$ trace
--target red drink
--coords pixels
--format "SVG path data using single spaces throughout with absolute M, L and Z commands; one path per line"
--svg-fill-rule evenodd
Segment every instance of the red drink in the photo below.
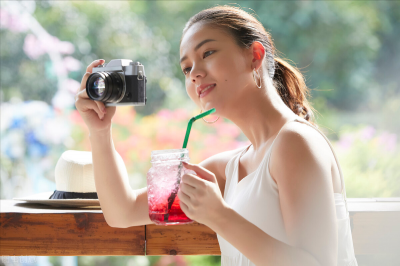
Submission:
M 180 200 L 178 196 L 180 180 L 185 173 L 195 174 L 195 172 L 184 168 L 181 161 L 189 162 L 188 149 L 172 149 L 170 150 L 152 151 L 151 156 L 152 167 L 150 169 L 147 174 L 147 187 L 149 212 L 149 216 L 152 221 L 158 225 L 168 225 L 193 223 L 193 220 L 187 217 L 180 207 Z

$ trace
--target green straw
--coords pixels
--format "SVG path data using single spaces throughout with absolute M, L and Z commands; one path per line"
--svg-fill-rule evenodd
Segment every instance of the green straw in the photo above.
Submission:
M 212 109 L 193 117 L 189 120 L 183 145 L 184 150 L 187 146 L 188 141 L 192 125 L 195 121 L 215 112 L 216 110 L 217 109 L 213 108 Z M 170 210 L 175 199 L 179 188 L 179 186 L 181 179 L 181 172 L 183 165 L 181 160 L 178 169 L 178 174 L 177 183 L 176 183 L 174 188 L 168 199 L 168 211 Z M 169 214 L 167 213 L 165 214 L 164 215 L 164 221 L 168 221 Z M 181 153 L 181 158 L 183 158 L 185 154 Z
M 196 116 L 191 118 L 189 121 L 187 128 L 185 137 L 183 145 L 183 149 L 185 149 L 187 146 L 187 144 L 189 137 L 192 125 L 195 121 L 204 117 L 210 114 L 215 112 L 217 110 L 214 108 L 207 111 Z

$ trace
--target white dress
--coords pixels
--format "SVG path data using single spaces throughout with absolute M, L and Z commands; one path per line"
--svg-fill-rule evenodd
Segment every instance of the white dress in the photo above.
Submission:
M 256 171 L 245 177 L 238 183 L 238 173 L 239 159 L 250 146 L 247 147 L 239 154 L 230 159 L 225 169 L 226 181 L 224 193 L 224 199 L 229 206 L 246 219 L 274 238 L 285 243 L 288 243 L 279 202 L 279 190 L 276 184 L 273 180 L 269 172 L 268 164 L 272 148 L 276 138 L 273 142 Z M 338 227 L 338 266 L 357 266 L 357 262 L 355 257 L 346 200 L 344 182 L 341 169 L 335 153 L 329 141 L 323 133 L 310 123 L 301 117 L 298 117 L 286 123 L 295 121 L 304 123 L 312 127 L 322 134 L 329 144 L 333 153 L 339 169 L 342 187 L 342 193 L 334 193 L 336 212 Z M 221 251 L 221 266 L 251 266 L 255 265 L 238 250 L 218 234 L 217 235 Z

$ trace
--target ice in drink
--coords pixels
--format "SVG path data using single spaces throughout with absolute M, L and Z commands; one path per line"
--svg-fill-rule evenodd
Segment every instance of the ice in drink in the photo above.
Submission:
M 158 225 L 165 225 L 186 224 L 191 223 L 194 221 L 187 217 L 180 207 L 180 200 L 178 196 L 180 181 L 180 179 L 185 173 L 196 174 L 194 171 L 184 168 L 181 161 L 189 162 L 188 149 L 171 149 L 169 150 L 164 150 L 152 151 L 151 156 L 152 167 L 150 169 L 147 174 L 147 188 L 148 198 L 149 216 L 152 221 Z

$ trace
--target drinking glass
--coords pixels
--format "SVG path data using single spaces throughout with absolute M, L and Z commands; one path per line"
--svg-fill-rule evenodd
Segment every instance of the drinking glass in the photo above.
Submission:
M 193 223 L 193 220 L 187 217 L 180 207 L 180 200 L 178 196 L 180 180 L 184 174 L 196 174 L 194 171 L 184 168 L 182 161 L 189 162 L 190 159 L 188 149 L 180 149 L 156 150 L 151 152 L 151 161 L 152 165 L 147 174 L 147 189 L 148 197 L 149 217 L 156 225 L 165 225 L 188 224 Z

